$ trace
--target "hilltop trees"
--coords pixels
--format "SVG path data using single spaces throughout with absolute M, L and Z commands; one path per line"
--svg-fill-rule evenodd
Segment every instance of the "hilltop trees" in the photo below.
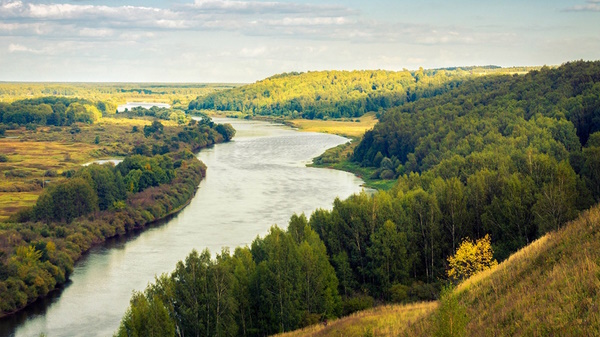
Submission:
M 423 96 L 435 95 L 457 85 L 469 73 L 463 70 L 415 72 L 403 71 L 397 72 L 379 71 L 330 71 L 280 74 L 250 85 L 213 93 L 200 97 L 189 103 L 188 110 L 214 109 L 223 111 L 232 110 L 255 115 L 269 115 L 296 118 L 318 119 L 347 117 L 348 118 L 359 117 L 370 111 L 378 111 L 400 105 Z

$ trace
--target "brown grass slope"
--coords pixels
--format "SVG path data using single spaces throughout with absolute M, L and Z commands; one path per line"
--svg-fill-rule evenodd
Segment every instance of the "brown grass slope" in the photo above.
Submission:
M 480 336 L 600 336 L 600 204 L 581 214 L 579 218 L 568 224 L 560 230 L 546 235 L 516 253 L 493 269 L 474 276 L 458 285 L 452 294 L 457 298 L 462 312 L 466 314 L 468 322 L 463 332 L 455 335 Z M 354 315 L 370 317 L 368 321 L 349 317 L 333 322 L 337 328 L 306 329 L 296 332 L 292 336 L 353 336 L 360 335 L 383 336 L 429 336 L 440 334 L 437 304 L 431 304 L 416 312 L 413 305 L 392 306 L 387 309 L 375 309 Z M 392 321 L 403 326 L 388 330 L 384 328 Z M 393 319 L 383 317 L 390 314 L 397 316 Z M 376 322 L 365 329 L 367 322 Z M 452 336 L 446 332 L 441 335 Z M 343 333 L 352 331 L 358 333 Z

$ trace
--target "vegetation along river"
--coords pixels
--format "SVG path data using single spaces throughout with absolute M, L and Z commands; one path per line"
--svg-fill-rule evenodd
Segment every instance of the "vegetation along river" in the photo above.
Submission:
M 209 248 L 213 254 L 225 247 L 233 247 L 250 244 L 257 235 L 264 235 L 273 224 L 286 227 L 291 214 L 304 212 L 308 215 L 317 208 L 331 208 L 335 197 L 345 198 L 361 190 L 361 180 L 349 173 L 326 169 L 309 168 L 304 165 L 328 148 L 344 143 L 347 139 L 335 135 L 297 132 L 289 128 L 264 122 L 217 119 L 219 123 L 230 122 L 238 132 L 232 142 L 220 144 L 200 152 L 198 156 L 208 167 L 207 175 L 190 204 L 182 211 L 162 224 L 127 238 L 116 239 L 93 249 L 77 263 L 68 285 L 45 300 L 16 315 L 0 321 L 0 336 L 38 336 L 41 332 L 51 337 L 64 336 L 110 336 L 115 332 L 128 305 L 133 290 L 143 290 L 155 275 L 172 271 L 177 261 L 184 259 L 191 250 Z

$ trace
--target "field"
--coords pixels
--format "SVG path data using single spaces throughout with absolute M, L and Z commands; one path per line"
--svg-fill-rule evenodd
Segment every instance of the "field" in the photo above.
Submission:
M 433 311 L 437 306 L 437 302 L 424 302 L 405 305 L 386 305 L 359 312 L 327 323 L 327 325 L 321 324 L 311 326 L 304 329 L 278 335 L 282 337 L 314 336 L 343 336 L 347 337 L 378 336 L 397 336 L 410 324 L 425 314 Z
M 0 221 L 5 220 L 13 213 L 23 208 L 33 206 L 42 190 L 43 186 L 62 178 L 59 176 L 63 171 L 74 168 L 91 159 L 90 153 L 99 147 L 91 144 L 27 141 L 11 139 L 0 139 L 0 154 L 7 158 L 8 162 L 0 162 L 0 212 Z
M 81 124 L 69 127 L 40 127 L 35 130 L 28 130 L 24 128 L 6 131 L 6 138 L 0 138 L 0 155 L 6 156 L 7 162 L 0 162 L 0 221 L 6 220 L 10 215 L 24 208 L 34 205 L 44 186 L 64 178 L 61 175 L 64 171 L 77 168 L 82 164 L 99 159 L 125 155 L 131 152 L 134 146 L 145 139 L 141 130 L 153 120 L 149 118 L 142 119 L 116 118 L 104 118 L 92 125 Z M 176 123 L 164 120 L 160 122 L 165 126 L 165 133 L 170 133 Z M 138 128 L 139 132 L 131 132 L 134 126 Z
M 368 113 L 359 118 L 355 118 L 354 120 L 325 120 L 315 119 L 311 120 L 305 119 L 294 119 L 289 121 L 289 124 L 305 132 L 315 132 L 335 134 L 352 138 L 359 138 L 363 136 L 366 131 L 373 128 L 378 121 L 376 118 L 374 113 Z
M 111 102 L 116 105 L 134 101 L 155 102 L 168 103 L 177 108 L 187 108 L 187 104 L 192 100 L 200 96 L 216 91 L 236 87 L 240 84 L 227 84 L 159 83 L 19 83 L 1 82 L 0 87 L 0 102 L 11 102 L 16 100 L 47 96 L 77 97 L 97 101 Z

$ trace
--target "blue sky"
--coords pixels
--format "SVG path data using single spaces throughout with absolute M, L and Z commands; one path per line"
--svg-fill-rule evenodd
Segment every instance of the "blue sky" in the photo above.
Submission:
M 495 1 L 485 0 L 407 0 L 268 0 L 123 0 L 54 0 L 50 1 L 0 0 L 0 81 L 250 82 L 281 72 L 333 69 L 384 69 L 393 70 L 491 64 L 503 66 L 538 65 L 554 65 L 577 59 L 600 60 L 600 0 Z

